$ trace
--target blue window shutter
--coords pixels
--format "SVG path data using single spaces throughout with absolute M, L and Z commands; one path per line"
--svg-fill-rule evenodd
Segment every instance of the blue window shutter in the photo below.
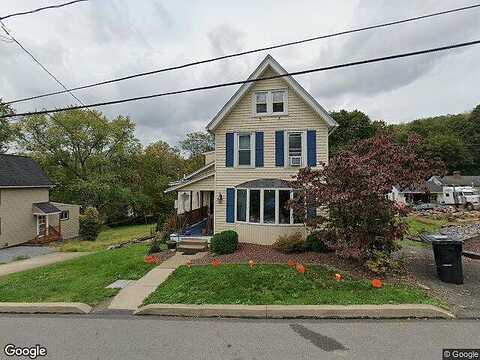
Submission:
M 226 222 L 229 223 L 234 223 L 234 213 L 235 193 L 235 189 L 233 188 L 227 188 L 226 193 Z
M 255 135 L 255 167 L 263 167 L 264 165 L 264 133 L 262 132 L 256 132 Z
M 316 166 L 317 161 L 316 156 L 316 131 L 314 130 L 308 130 L 307 133 L 307 166 L 312 167 Z
M 275 134 L 275 162 L 276 166 L 280 166 L 283 167 L 284 165 L 284 131 L 276 131 Z
M 233 167 L 234 159 L 234 133 L 226 133 L 226 162 L 225 166 L 228 167 Z

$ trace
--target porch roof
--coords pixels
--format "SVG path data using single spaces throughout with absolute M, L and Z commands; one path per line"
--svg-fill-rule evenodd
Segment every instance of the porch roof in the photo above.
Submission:
M 34 203 L 33 206 L 32 210 L 34 215 L 44 215 L 57 214 L 61 213 L 61 210 L 60 210 L 54 205 L 50 202 L 42 202 L 38 203 Z
M 201 182 L 214 176 L 215 175 L 215 171 L 214 170 L 200 174 L 197 176 L 191 178 L 187 178 L 180 182 L 175 183 L 171 184 L 172 185 L 163 192 L 167 193 L 180 190 L 185 188 L 193 184 L 196 184 Z M 213 186 L 207 186 L 207 187 L 203 189 L 203 188 L 200 190 L 209 190 L 213 191 L 214 190 Z

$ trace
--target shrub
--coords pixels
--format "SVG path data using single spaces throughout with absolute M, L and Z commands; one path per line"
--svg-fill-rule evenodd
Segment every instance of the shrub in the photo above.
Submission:
M 370 260 L 367 261 L 366 264 L 367 267 L 371 272 L 382 275 L 386 274 L 388 272 L 393 272 L 400 273 L 404 271 L 404 265 L 402 259 L 394 259 L 384 252 L 375 250 L 370 256 Z
M 321 253 L 326 253 L 331 251 L 331 249 L 328 245 L 331 241 L 331 239 L 334 235 L 330 232 L 326 231 L 322 231 L 316 230 L 318 231 L 314 231 L 307 236 L 305 240 L 305 249 Z
M 235 231 L 231 230 L 227 230 L 213 235 L 210 246 L 211 246 L 211 251 L 217 254 L 228 254 L 232 253 L 236 251 L 238 247 L 238 235 Z
M 149 255 L 157 253 L 161 251 L 160 244 L 163 242 L 165 242 L 165 239 L 164 232 L 157 232 L 151 242 L 147 254 Z
M 300 232 L 298 232 L 288 235 L 280 235 L 276 241 L 273 245 L 274 248 L 281 252 L 286 253 L 301 252 L 305 250 L 305 242 L 303 236 Z
M 80 228 L 79 232 L 81 237 L 85 240 L 94 241 L 97 237 L 101 229 L 102 225 L 99 218 L 99 214 L 97 210 L 92 207 L 88 207 L 85 211 L 80 217 Z

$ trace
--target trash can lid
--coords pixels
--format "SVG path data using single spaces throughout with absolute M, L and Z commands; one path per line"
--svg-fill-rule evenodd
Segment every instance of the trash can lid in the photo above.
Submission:
M 462 243 L 463 241 L 459 239 L 453 238 L 446 235 L 438 234 L 422 234 L 421 237 L 425 241 L 437 244 L 451 244 Z

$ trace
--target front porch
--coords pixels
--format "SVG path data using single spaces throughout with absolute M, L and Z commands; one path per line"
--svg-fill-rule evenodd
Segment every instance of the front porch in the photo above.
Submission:
M 36 234 L 31 243 L 34 244 L 44 244 L 56 241 L 62 240 L 61 217 L 61 210 L 60 210 L 50 202 L 44 202 L 42 203 L 37 203 L 33 204 L 32 212 L 36 219 Z

